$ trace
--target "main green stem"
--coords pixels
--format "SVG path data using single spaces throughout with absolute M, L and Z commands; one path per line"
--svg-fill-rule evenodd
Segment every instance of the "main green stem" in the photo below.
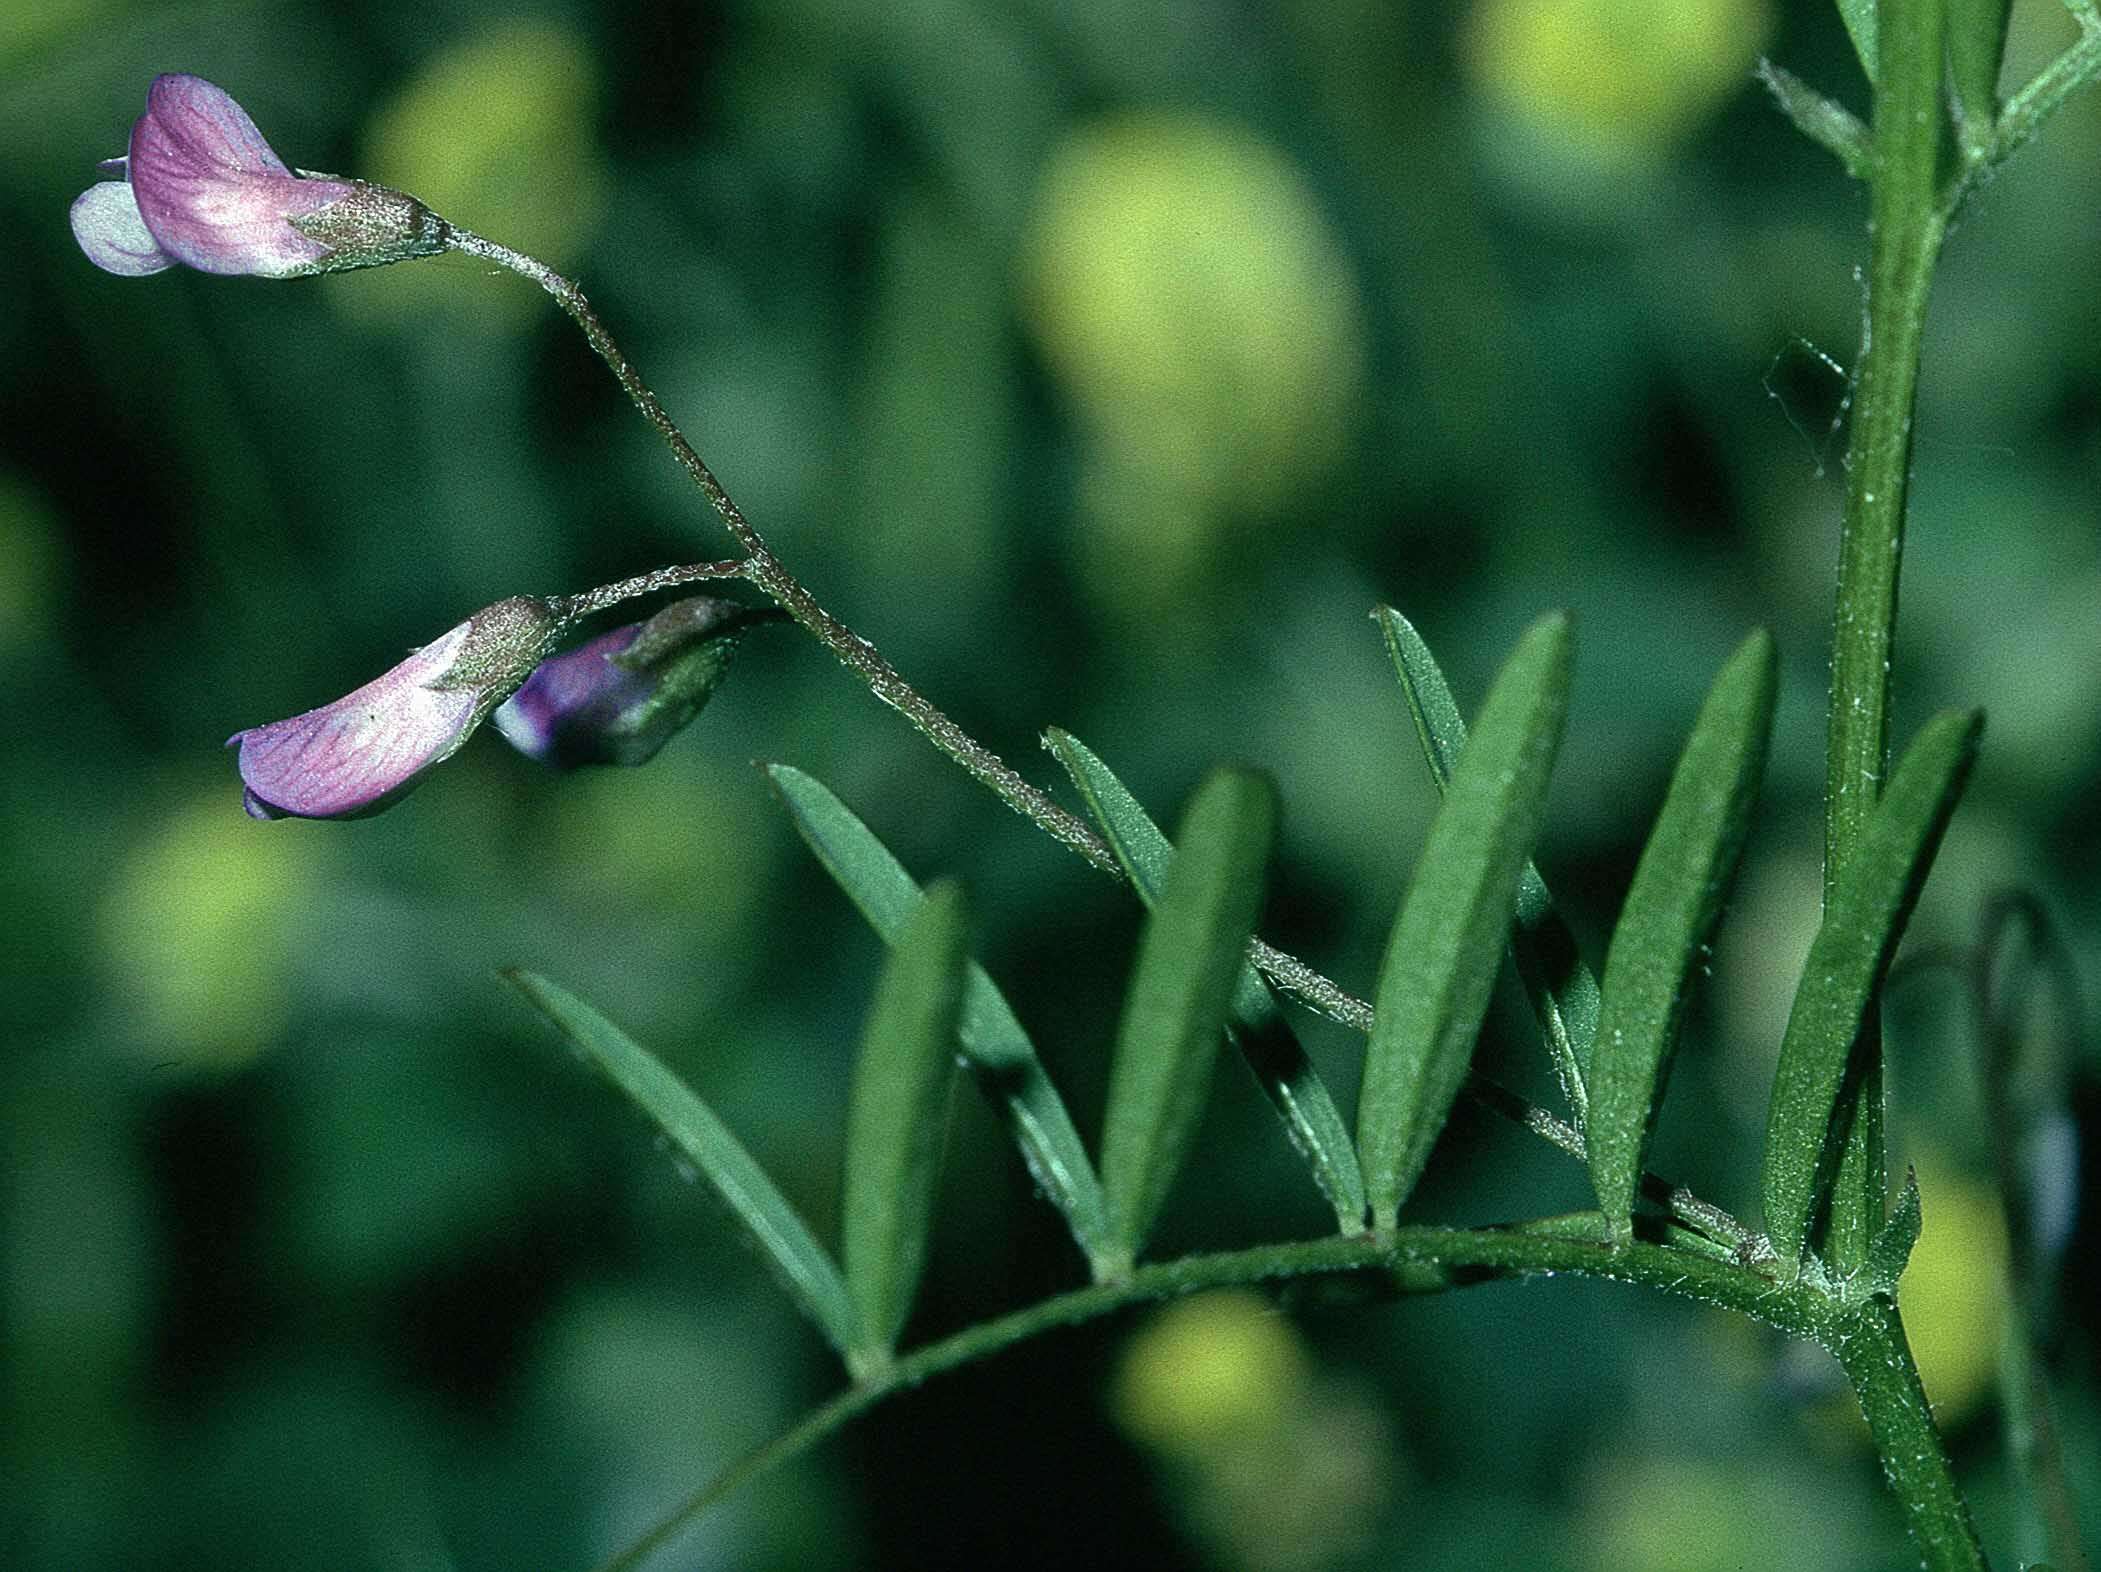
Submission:
M 1921 342 L 1928 295 L 1947 221 L 1938 188 L 1945 108 L 1944 0 L 1885 0 L 1880 8 L 1866 312 L 1854 413 L 1838 570 L 1828 731 L 1825 857 L 1826 895 L 1866 829 L 1888 774 L 1891 676 Z M 1825 1339 L 1853 1385 L 1924 1566 L 1938 1572 L 1986 1567 L 1985 1556 L 1932 1416 L 1894 1303 L 1874 1299 L 1856 1310 L 1849 1325 Z M 1860 1072 L 1831 1202 L 1825 1251 L 1841 1275 L 1860 1268 L 1883 1218 L 1886 1179 L 1881 1032 L 1878 1013 L 1870 1008 L 1855 1046 Z
M 1838 567 L 1827 754 L 1825 881 L 1827 896 L 1873 812 L 1888 772 L 1891 675 L 1920 349 L 1927 299 L 1946 224 L 1937 187 L 1943 128 L 1943 0 L 1892 0 L 1880 12 L 1867 299 Z M 1831 1199 L 1826 1251 L 1841 1272 L 1858 1269 L 1882 1220 L 1886 1186 L 1880 1017 L 1871 1009 L 1856 1045 L 1858 1072 L 1843 1153 Z
M 1889 1485 L 1898 1500 L 1926 1572 L 1985 1572 L 1988 1564 L 1965 1498 L 1961 1493 L 1914 1364 L 1896 1304 L 1877 1297 L 1861 1305 L 1819 1338 L 1839 1361 L 1858 1398 Z

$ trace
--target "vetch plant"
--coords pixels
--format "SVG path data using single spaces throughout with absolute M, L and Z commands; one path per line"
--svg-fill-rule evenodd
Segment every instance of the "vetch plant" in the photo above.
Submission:
M 609 1018 L 550 979 L 519 971 L 508 979 L 582 1055 L 640 1105 L 727 1204 L 845 1365 L 845 1391 L 680 1503 L 607 1566 L 638 1566 L 712 1503 L 893 1393 L 1052 1329 L 1196 1289 L 1356 1272 L 1408 1292 L 1443 1292 L 1489 1278 L 1576 1274 L 1638 1285 L 1737 1312 L 1828 1349 L 1850 1381 L 1922 1566 L 1983 1568 L 1986 1552 L 1919 1381 L 1898 1302 L 1898 1278 L 1923 1225 L 1916 1185 L 1891 1190 L 1884 1130 L 1880 1005 L 1892 960 L 1981 745 L 1978 713 L 1933 716 L 1891 762 L 1890 685 L 1921 329 L 1937 255 L 1967 195 L 2101 65 L 2101 11 L 2071 0 L 2080 40 L 2008 99 L 1996 95 L 2006 7 L 1927 0 L 1840 0 L 1875 96 L 1868 124 L 1771 64 L 1762 73 L 1784 113 L 1868 186 L 1870 255 L 1837 584 L 1826 768 L 1823 917 L 1797 985 L 1771 1092 L 1755 1220 L 1742 1219 L 1648 1169 L 1650 1135 L 1700 972 L 1748 834 L 1771 741 L 1779 678 L 1773 640 L 1753 630 L 1720 670 L 1681 754 L 1598 973 L 1588 968 L 1531 859 L 1569 711 L 1577 638 L 1565 614 L 1542 615 L 1506 660 L 1470 726 L 1429 648 L 1398 610 L 1374 612 L 1441 800 L 1365 998 L 1256 935 L 1279 804 L 1262 774 L 1222 768 L 1204 780 L 1171 838 L 1095 752 L 1063 730 L 1044 736 L 1086 811 L 1073 814 L 969 735 L 814 598 L 740 511 L 567 277 L 381 188 L 287 171 L 230 97 L 193 77 L 158 78 L 122 173 L 75 203 L 74 231 L 97 266 L 134 275 L 170 265 L 285 276 L 456 251 L 537 283 L 575 321 L 742 553 L 567 596 L 499 600 L 343 700 L 235 736 L 250 813 L 341 818 L 388 807 L 492 714 L 513 745 L 554 765 L 645 762 L 708 701 L 744 628 L 765 617 L 794 620 L 967 772 L 1085 861 L 1127 884 L 1148 912 L 1112 1047 L 1100 1139 L 1084 1138 L 1015 1010 L 970 952 L 965 898 L 952 884 L 923 887 L 839 795 L 790 764 L 769 765 L 767 780 L 813 854 L 891 950 L 867 1020 L 850 1097 L 838 1250 L 824 1244 L 719 1116 Z M 1089 1283 L 932 1343 L 900 1347 L 927 1248 L 941 1111 L 953 1062 L 988 1098 L 1072 1239 Z M 1222 1042 L 1244 1059 L 1336 1221 L 1333 1235 L 1151 1262 L 1145 1247 L 1198 1128 Z M 1511 1119 L 1583 1165 L 1595 1206 L 1463 1228 L 1410 1222 L 1410 1202 L 1461 1097 Z M 1521 981 L 1567 1107 L 1539 1108 L 1484 1078 L 1473 1056 L 1505 955 Z M 1364 1035 L 1362 1088 L 1347 1117 L 1291 1028 L 1287 1005 L 1312 1011 Z M 557 654 L 576 623 L 622 600 L 705 579 L 741 579 L 772 606 L 694 598 Z M 2062 1470 L 2040 1451 L 2027 1458 L 2038 1494 L 2064 1498 Z M 2051 1544 L 2059 1572 L 2085 1565 L 2075 1530 Z M 2031 1361 L 2022 1400 L 2049 1402 Z

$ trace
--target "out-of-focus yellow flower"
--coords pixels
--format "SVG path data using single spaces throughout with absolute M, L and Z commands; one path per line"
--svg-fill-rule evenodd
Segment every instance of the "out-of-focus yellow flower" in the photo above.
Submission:
M 1746 84 L 1773 23 L 1768 0 L 1478 0 L 1463 37 L 1463 58 L 1476 88 L 1499 107 L 1577 146 L 1579 150 L 1607 160 L 1652 156 L 1684 136 Z
M 292 985 L 292 935 L 313 903 L 323 866 L 311 841 L 261 829 L 235 809 L 221 782 L 173 809 L 150 836 L 125 856 L 107 890 L 101 912 L 106 972 L 119 995 L 140 1014 L 139 1052 L 152 1061 L 174 1060 L 201 1068 L 237 1066 L 270 1045 L 287 1018 Z
M 709 927 L 727 953 L 732 933 L 757 916 L 772 857 L 780 844 L 761 796 L 748 790 L 740 762 L 712 757 L 661 760 L 644 770 L 580 772 L 555 788 L 542 786 L 549 851 L 542 861 L 566 901 L 615 904 L 662 903 L 675 909 L 690 901 L 695 890 L 706 890 Z
M 1220 1291 L 1177 1302 L 1158 1313 L 1129 1343 L 1117 1373 L 1114 1400 L 1119 1423 L 1138 1440 L 1175 1458 L 1185 1459 L 1274 1430 L 1303 1400 L 1311 1369 L 1292 1325 L 1261 1297 L 1245 1291 Z
M 1116 1376 L 1113 1400 L 1118 1423 L 1154 1457 L 1163 1487 L 1214 1564 L 1247 1572 L 1315 1572 L 1358 1557 L 1393 1488 L 1398 1468 L 1390 1431 L 1376 1404 L 1348 1386 L 1323 1379 L 1291 1322 L 1262 1297 L 1243 1289 L 1203 1294 L 1156 1313 L 1130 1341 Z
M 1221 525 L 1271 516 L 1342 452 L 1355 424 L 1362 379 L 1362 306 L 1341 245 L 1298 169 L 1272 145 L 1244 128 L 1190 114 L 1143 113 L 1094 124 L 1068 136 L 1051 158 L 1038 192 L 1022 256 L 1024 306 L 1045 355 L 1074 400 L 1088 440 L 1083 488 L 1087 577 L 1103 593 L 1141 611 L 1186 587 L 1211 558 Z

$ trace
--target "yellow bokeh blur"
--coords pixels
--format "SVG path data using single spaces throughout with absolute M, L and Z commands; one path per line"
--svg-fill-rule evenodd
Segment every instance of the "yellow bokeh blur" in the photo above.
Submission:
M 295 826 L 260 825 L 240 811 L 238 785 L 230 781 L 171 804 L 165 817 L 117 865 L 100 909 L 105 971 L 120 1002 L 137 1017 L 137 1054 L 149 1062 L 226 1069 L 245 1062 L 270 1046 L 285 1026 L 293 993 L 293 934 L 320 889 L 331 856 Z
M 604 157 L 594 134 L 601 87 L 598 62 L 584 40 L 555 25 L 514 20 L 493 26 L 434 56 L 373 114 L 356 175 L 409 192 L 444 217 L 559 268 L 570 267 L 588 243 L 602 214 L 605 180 Z M 331 297 L 346 310 L 389 318 L 435 307 L 493 326 L 512 326 L 543 303 L 528 286 L 491 287 L 483 264 L 449 258 L 390 269 L 387 289 L 359 288 L 355 275 L 337 280 Z
M 1204 1547 L 1206 1563 L 1228 1572 L 1315 1572 L 1356 1563 L 1404 1473 L 1387 1418 L 1370 1392 L 1321 1372 L 1292 1321 L 1257 1293 L 1242 1289 L 1207 1293 L 1160 1309 L 1129 1341 L 1115 1376 L 1112 1405 L 1121 1428 L 1150 1455 L 1164 1490 L 1189 1534 Z
M 2003 1212 L 1991 1185 L 1936 1164 L 1921 1162 L 1917 1170 L 1924 1226 L 1898 1289 L 1906 1332 L 1927 1394 L 1943 1424 L 1959 1423 L 1989 1395 L 1995 1381 L 2006 1314 L 2005 1266 L 2007 1245 Z
M 1209 1293 L 1172 1304 L 1156 1314 L 1129 1342 L 1117 1372 L 1113 1403 L 1119 1423 L 1136 1439 L 1174 1458 L 1186 1459 L 1274 1431 L 1303 1402 L 1312 1371 L 1294 1326 L 1263 1298 L 1250 1292 L 1234 1290 Z
M 1755 1492 L 1747 1489 L 1743 1471 L 1724 1462 L 1680 1456 L 1614 1456 L 1598 1467 L 1597 1501 L 1579 1529 L 1580 1562 L 1601 1572 L 1736 1572 L 1745 1567 L 1779 1565 L 1766 1557 L 1777 1550 L 1769 1511 Z
M 1768 0 L 1478 0 L 1462 39 L 1463 61 L 1476 89 L 1496 106 L 1586 153 L 1607 160 L 1653 156 L 1685 136 L 1746 85 L 1774 24 Z
M 1355 428 L 1363 378 L 1363 310 L 1356 281 L 1338 237 L 1300 170 L 1273 145 L 1245 128 L 1194 114 L 1147 112 L 1096 122 L 1070 134 L 1053 153 L 1038 190 L 1021 261 L 1023 305 L 1043 352 L 1073 401 L 1087 440 L 1082 491 L 1083 572 L 1091 588 L 1138 611 L 1168 598 L 1200 575 L 1224 525 L 1271 515 L 1339 458 Z

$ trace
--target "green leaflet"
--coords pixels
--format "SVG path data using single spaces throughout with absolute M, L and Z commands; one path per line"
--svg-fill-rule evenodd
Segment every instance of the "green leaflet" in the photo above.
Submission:
M 1350 1134 L 1325 1084 L 1285 1019 L 1272 992 L 1252 964 L 1242 964 L 1228 1011 L 1227 1033 L 1246 1060 L 1335 1213 L 1342 1232 L 1354 1232 L 1364 1227 L 1365 1201 L 1362 1178 Z M 1069 734 L 1052 727 L 1044 741 L 1065 768 L 1142 902 L 1149 908 L 1156 904 L 1175 850 L 1129 790 L 1090 749 Z
M 1909 1170 L 1895 1206 L 1874 1237 L 1861 1272 L 1846 1285 L 1848 1297 L 1857 1298 L 1872 1293 L 1895 1299 L 1902 1274 L 1922 1229 L 1922 1208 L 1915 1170 Z
M 2012 0 L 1946 0 L 1946 32 L 1949 86 L 1958 115 L 1957 124 L 1965 152 L 1989 147 L 1998 109 L 1998 84 L 2002 69 Z
M 906 919 L 877 989 L 856 1067 L 847 1128 L 842 1216 L 842 1256 L 846 1286 L 857 1307 L 867 1343 L 853 1352 L 857 1374 L 887 1364 L 909 1312 L 925 1259 L 968 952 L 965 907 L 959 887 L 942 881 L 930 887 L 917 911 Z
M 751 1155 L 707 1105 L 659 1061 L 590 1006 L 540 976 L 520 969 L 501 974 L 568 1039 L 580 1054 L 634 1101 L 697 1167 L 758 1244 L 803 1310 L 842 1354 L 848 1354 L 866 1341 L 860 1318 L 835 1263 Z
M 1077 1243 L 1099 1276 L 1108 1228 L 1099 1182 L 1084 1147 L 1027 1034 L 983 968 L 974 961 L 966 968 L 959 1034 L 965 1057 L 986 1095 L 1003 1108 L 1012 1133 L 1037 1185 L 1063 1214 Z M 829 790 L 800 770 L 776 763 L 766 773 L 812 851 L 886 943 L 894 943 L 903 924 L 923 898 L 916 883 L 875 835 Z
M 1871 129 L 1848 110 L 1770 60 L 1760 60 L 1757 73 L 1779 107 L 1801 133 L 1835 155 L 1852 178 L 1865 182 L 1874 174 L 1874 144 Z
M 1928 723 L 1899 762 L 1878 805 L 1831 889 L 1823 920 L 1811 947 L 1782 1044 L 1769 1113 L 1763 1160 L 1762 1204 L 1772 1244 L 1783 1262 L 1799 1262 L 1841 1141 L 1832 1128 L 1862 1020 L 1877 992 L 1975 756 L 1983 718 L 1976 712 L 1943 712 Z
M 1616 1244 L 1631 1240 L 1631 1218 L 1654 1119 L 1665 1090 L 1692 978 L 1719 913 L 1744 842 L 1765 759 L 1775 700 L 1775 654 L 1772 639 L 1762 629 L 1748 637 L 1719 673 L 1695 725 L 1633 879 L 1608 953 L 1598 1031 L 1590 1056 L 1587 1154 L 1594 1187 Z
M 1878 0 L 1837 0 L 1837 5 L 1865 75 L 1870 84 L 1876 83 L 1879 73 Z
M 1557 613 L 1534 624 L 1502 668 L 1456 767 L 1388 942 L 1380 974 L 1358 1113 L 1358 1144 L 1374 1227 L 1393 1228 L 1399 1208 L 1419 1176 L 1465 1075 L 1500 960 L 1520 875 L 1543 814 L 1548 778 L 1561 736 L 1570 682 L 1569 619 Z
M 1580 1130 L 1587 1119 L 1587 1093 L 1584 1078 L 1601 1002 L 1598 982 L 1579 954 L 1574 938 L 1555 910 L 1551 893 L 1529 859 L 1522 870 L 1510 940 L 1512 955 L 1557 1076 Z M 1386 641 L 1432 775 L 1441 793 L 1445 792 L 1468 733 L 1440 667 L 1414 627 L 1398 612 L 1382 605 L 1372 613 Z
M 1223 770 L 1212 773 L 1199 788 L 1182 822 L 1180 842 L 1158 902 L 1147 920 L 1118 1033 L 1108 1092 L 1102 1148 L 1102 1177 L 1117 1267 L 1127 1272 L 1186 1156 L 1217 1058 L 1221 1033 L 1259 911 L 1276 814 L 1273 789 L 1259 775 Z

